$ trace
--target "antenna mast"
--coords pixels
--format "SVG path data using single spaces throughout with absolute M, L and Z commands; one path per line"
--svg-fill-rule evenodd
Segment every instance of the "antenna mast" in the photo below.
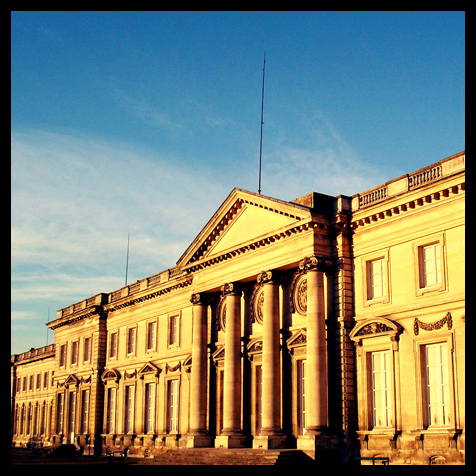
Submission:
M 128 234 L 127 257 L 126 260 L 126 265 L 125 282 L 125 286 L 127 286 L 127 282 L 128 268 L 129 250 L 130 235 L 130 231 Z
M 266 51 L 264 54 L 263 70 L 262 91 L 262 97 L 261 120 L 261 124 L 260 141 L 259 164 L 259 175 L 258 194 L 261 194 L 261 178 L 262 158 L 262 142 L 263 130 L 264 120 L 263 122 L 264 114 L 264 102 L 265 80 L 265 71 L 266 55 Z

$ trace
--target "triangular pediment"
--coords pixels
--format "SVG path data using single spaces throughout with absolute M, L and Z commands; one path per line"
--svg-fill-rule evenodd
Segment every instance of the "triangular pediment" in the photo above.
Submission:
M 306 330 L 302 329 L 293 334 L 290 338 L 286 341 L 288 348 L 305 345 L 307 344 L 307 335 Z
M 160 374 L 161 370 L 158 366 L 151 362 L 147 362 L 139 371 L 138 373 L 140 378 L 143 378 L 145 374 L 153 374 L 157 376 Z
M 235 188 L 219 208 L 176 264 L 182 268 L 196 261 L 219 255 L 237 248 L 256 239 L 263 238 L 273 233 L 277 230 L 293 225 L 310 216 L 310 209 L 304 206 L 267 197 L 258 194 Z

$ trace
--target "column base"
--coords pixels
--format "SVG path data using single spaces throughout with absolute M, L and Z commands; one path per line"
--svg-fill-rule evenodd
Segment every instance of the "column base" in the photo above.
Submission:
M 210 436 L 206 435 L 187 435 L 187 438 L 185 447 L 188 448 L 196 448 L 213 447 L 214 445 L 214 438 Z
M 288 439 L 286 435 L 258 435 L 253 438 L 253 449 L 278 449 L 287 448 Z
M 215 448 L 225 448 L 223 449 L 232 448 L 243 448 L 247 447 L 247 442 L 248 438 L 244 435 L 220 435 L 215 438 Z
M 338 448 L 338 439 L 333 435 L 324 431 L 319 434 L 307 434 L 298 436 L 296 444 L 297 449 L 302 451 L 313 459 L 326 460 L 330 460 L 335 457 L 335 453 Z

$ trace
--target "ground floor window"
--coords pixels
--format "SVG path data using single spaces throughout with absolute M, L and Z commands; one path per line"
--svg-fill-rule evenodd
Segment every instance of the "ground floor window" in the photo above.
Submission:
M 447 342 L 424 345 L 424 370 L 425 390 L 424 394 L 427 420 L 427 426 L 431 427 L 446 426 L 450 424 L 450 386 L 449 371 Z
M 178 426 L 179 418 L 179 379 L 175 379 L 168 382 L 168 422 L 167 429 L 169 433 L 173 433 L 178 432 L 179 424 Z

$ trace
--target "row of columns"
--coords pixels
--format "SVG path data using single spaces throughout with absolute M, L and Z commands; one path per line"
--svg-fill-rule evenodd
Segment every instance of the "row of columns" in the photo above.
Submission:
M 328 259 L 312 256 L 301 261 L 300 269 L 307 274 L 307 393 L 306 397 L 308 402 L 306 432 L 307 437 L 325 432 L 327 425 L 327 375 L 325 321 L 325 305 L 324 272 L 331 264 Z M 286 438 L 281 429 L 281 383 L 280 360 L 280 319 L 279 288 L 283 281 L 280 271 L 264 271 L 257 276 L 257 283 L 264 286 L 263 323 L 262 389 L 262 427 L 260 435 L 254 437 L 253 446 L 263 448 L 277 448 L 285 445 Z M 246 437 L 242 432 L 241 421 L 241 290 L 239 283 L 227 283 L 221 289 L 226 298 L 226 321 L 224 371 L 223 417 L 223 431 L 215 440 L 215 447 L 239 447 L 245 445 Z M 190 413 L 190 446 L 211 446 L 211 438 L 207 436 L 206 424 L 207 400 L 207 353 L 206 349 L 207 311 L 210 297 L 204 293 L 192 295 L 193 311 L 193 336 Z

